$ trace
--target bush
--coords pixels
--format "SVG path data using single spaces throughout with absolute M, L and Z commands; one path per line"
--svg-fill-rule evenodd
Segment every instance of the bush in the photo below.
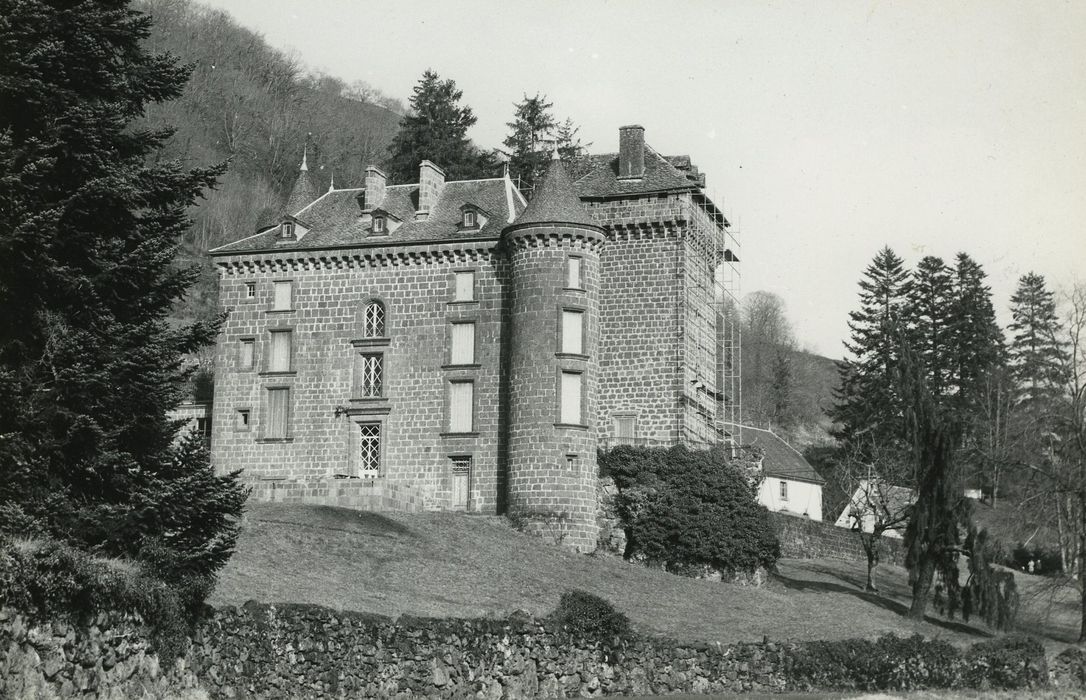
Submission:
M 892 634 L 880 638 L 874 643 L 863 640 L 848 640 L 829 642 L 812 642 L 803 646 L 795 655 L 787 671 L 790 682 L 798 689 L 875 690 L 909 690 L 929 688 L 947 688 L 956 686 L 958 651 L 948 643 L 940 640 L 926 640 L 918 634 L 904 639 Z
M 619 490 L 616 507 L 627 533 L 627 557 L 639 558 L 674 573 L 691 574 L 709 567 L 723 573 L 752 572 L 758 567 L 773 568 L 780 555 L 780 545 L 766 508 L 757 503 L 755 489 L 744 472 L 729 461 L 724 450 L 694 451 L 681 446 L 666 449 L 620 446 L 599 456 L 600 474 L 613 477 Z
M 1043 647 L 1036 640 L 1018 635 L 1011 635 L 975 645 L 963 653 L 943 640 L 926 640 L 920 635 L 903 638 L 890 634 L 872 642 L 861 640 L 848 640 L 828 642 L 812 642 L 799 646 L 787 661 L 785 669 L 790 687 L 799 690 L 815 690 L 902 691 L 928 689 L 967 688 L 1014 690 L 1039 688 L 1047 686 L 1048 676 Z
M 550 617 L 561 629 L 571 637 L 595 641 L 611 645 L 632 636 L 632 631 L 628 617 L 616 610 L 607 600 L 581 590 L 570 590 L 563 594 L 556 609 Z
M 1047 664 L 1044 647 L 1035 639 L 1017 633 L 974 645 L 965 655 L 966 663 L 963 680 L 966 687 L 1004 689 L 1012 690 L 1044 687 L 1048 681 Z
M 33 617 L 71 620 L 78 624 L 84 624 L 100 612 L 137 613 L 150 628 L 153 648 L 164 659 L 177 657 L 184 649 L 186 632 L 193 619 L 192 609 L 181 592 L 153 575 L 141 564 L 96 558 L 60 542 L 49 540 L 27 541 L 19 544 L 4 539 L 0 543 L 0 600 Z

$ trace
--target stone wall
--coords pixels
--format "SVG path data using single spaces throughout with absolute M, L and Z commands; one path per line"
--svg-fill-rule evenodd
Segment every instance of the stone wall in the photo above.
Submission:
M 781 547 L 783 557 L 804 559 L 817 558 L 829 558 L 866 562 L 866 556 L 857 534 L 848 529 L 837 527 L 832 524 L 782 512 L 770 512 L 770 517 L 776 528 Z M 882 562 L 902 565 L 904 561 L 904 552 L 900 541 L 893 538 L 882 537 Z
M 146 628 L 137 616 L 102 613 L 85 625 L 77 627 L 67 622 L 32 620 L 10 608 L 1 608 L 0 617 L 0 698 L 75 698 L 92 697 L 113 700 L 133 700 L 164 697 L 197 700 L 207 697 L 194 673 L 183 663 L 164 669 L 151 649 Z

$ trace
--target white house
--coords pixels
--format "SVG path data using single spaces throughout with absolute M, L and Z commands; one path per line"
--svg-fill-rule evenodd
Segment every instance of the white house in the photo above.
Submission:
M 898 524 L 888 529 L 883 534 L 888 537 L 902 538 L 906 527 L 908 510 L 917 498 L 915 492 L 909 488 L 887 484 L 876 480 L 861 479 L 849 502 L 835 522 L 835 526 L 852 529 L 857 520 L 863 521 L 861 527 L 864 532 L 872 532 L 877 515 L 885 522 L 894 522 Z
M 758 501 L 772 511 L 783 511 L 807 517 L 818 521 L 822 521 L 822 488 L 825 482 L 801 454 L 772 431 L 744 426 L 741 433 L 743 446 L 760 459 L 764 478 L 759 489 Z

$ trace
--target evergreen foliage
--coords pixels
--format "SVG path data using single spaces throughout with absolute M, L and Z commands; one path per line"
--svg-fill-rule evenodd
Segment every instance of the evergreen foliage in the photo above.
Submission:
M 951 272 L 942 259 L 934 256 L 926 256 L 919 262 L 913 275 L 908 297 L 908 325 L 912 344 L 924 369 L 927 385 L 937 400 L 947 392 L 951 371 L 953 328 L 952 304 L 953 284 Z
M 886 246 L 875 257 L 860 282 L 860 309 L 850 313 L 850 340 L 844 344 L 852 358 L 838 364 L 842 384 L 836 394 L 836 404 L 829 414 L 839 425 L 836 435 L 848 448 L 865 444 L 895 445 L 901 442 L 901 417 L 904 411 L 902 399 L 893 382 L 893 371 L 899 360 L 900 338 L 907 325 L 907 304 L 911 288 L 911 279 L 902 259 Z
M 452 79 L 442 79 L 433 70 L 426 70 L 415 87 L 410 102 L 410 111 L 401 121 L 399 130 L 390 145 L 387 167 L 390 180 L 395 183 L 417 182 L 420 162 L 427 159 L 442 168 L 448 180 L 455 180 L 493 177 L 496 166 L 493 154 L 477 149 L 467 137 L 467 130 L 478 121 L 470 106 L 460 104 L 463 93 Z
M 1007 360 L 1004 335 L 997 322 L 991 298 L 991 289 L 985 282 L 986 274 L 981 266 L 965 253 L 959 253 L 956 258 L 953 279 L 953 289 L 949 303 L 951 323 L 950 379 L 956 390 L 957 407 L 970 414 L 974 414 L 990 386 L 992 378 L 998 374 Z
M 687 575 L 704 573 L 707 567 L 726 573 L 752 572 L 758 567 L 773 568 L 780 555 L 780 546 L 766 508 L 756 502 L 756 487 L 747 474 L 729 461 L 723 449 L 695 451 L 679 446 L 667 449 L 621 446 L 599 455 L 600 474 L 612 476 L 620 493 L 615 505 L 628 535 L 625 557 L 639 559 L 673 572 Z
M 529 194 L 533 192 L 536 182 L 541 179 L 552 157 L 552 148 L 548 148 L 548 142 L 554 140 L 554 134 L 557 124 L 551 112 L 553 105 L 537 93 L 534 97 L 529 97 L 525 94 L 522 101 L 514 105 L 514 121 L 506 123 L 510 130 L 509 134 L 503 141 L 503 145 L 508 149 L 510 176 L 517 182 L 521 191 Z
M 149 19 L 127 9 L 126 0 L 108 0 L 79 4 L 8 0 L 2 3 L 0 102 L 9 108 L 0 111 L 0 209 L 0 342 L 0 530 L 35 532 L 109 555 L 136 556 L 153 541 L 167 550 L 177 567 L 207 576 L 220 567 L 232 549 L 244 494 L 235 475 L 214 478 L 205 458 L 188 444 L 172 445 L 178 425 L 166 413 L 181 401 L 187 380 L 182 357 L 213 341 L 219 321 L 170 325 L 166 317 L 194 280 L 195 270 L 175 264 L 178 247 L 189 222 L 184 213 L 224 170 L 223 166 L 191 170 L 155 157 L 170 131 L 132 128 L 147 104 L 170 99 L 181 93 L 188 71 L 169 56 L 147 53 L 140 42 L 148 36 Z
M 1030 273 L 1020 278 L 1018 286 L 1011 300 L 1012 323 L 1008 326 L 1011 333 L 1009 357 L 1018 392 L 1017 403 L 1028 413 L 1036 417 L 1049 413 L 1062 394 L 1065 382 L 1064 369 L 1067 364 L 1066 350 L 1060 338 L 1062 330 L 1056 311 L 1054 296 L 1041 275 Z
M 628 617 L 614 608 L 607 600 L 593 594 L 579 590 L 570 590 L 563 593 L 558 606 L 552 614 L 551 619 L 573 638 L 597 641 L 607 645 L 614 645 L 633 636 L 633 631 Z
M 1008 630 L 1013 627 L 1019 607 L 1019 596 L 1013 572 L 995 569 L 991 564 L 999 552 L 992 545 L 986 530 L 977 531 L 974 526 L 971 531 L 965 547 L 970 551 L 969 566 L 969 577 L 963 593 L 963 617 L 967 622 L 972 615 L 981 616 L 989 627 L 999 630 Z

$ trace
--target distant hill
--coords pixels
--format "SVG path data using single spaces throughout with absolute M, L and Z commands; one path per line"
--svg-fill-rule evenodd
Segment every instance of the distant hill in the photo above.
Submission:
M 363 84 L 350 85 L 330 76 L 307 74 L 298 59 L 269 46 L 262 36 L 237 24 L 227 13 L 186 0 L 138 0 L 133 7 L 150 15 L 154 24 L 146 45 L 153 51 L 171 53 L 194 70 L 181 98 L 149 107 L 142 126 L 174 128 L 176 132 L 161 157 L 178 159 L 190 166 L 204 166 L 229 160 L 230 169 L 213 192 L 190 213 L 195 221 L 187 241 L 185 259 L 203 264 L 206 274 L 178 312 L 178 317 L 207 316 L 216 309 L 215 279 L 205 254 L 208 249 L 249 234 L 278 214 L 294 179 L 308 140 L 308 168 L 325 188 L 334 175 L 336 187 L 359 186 L 366 166 L 382 161 L 398 126 L 403 105 Z

